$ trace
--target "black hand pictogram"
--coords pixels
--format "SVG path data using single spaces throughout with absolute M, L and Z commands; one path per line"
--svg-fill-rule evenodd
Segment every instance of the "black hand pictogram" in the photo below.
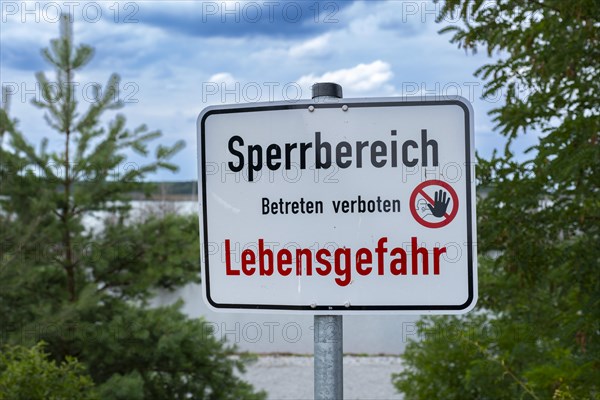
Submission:
M 450 202 L 450 198 L 446 195 L 448 194 L 442 190 L 440 190 L 434 194 L 434 205 L 427 204 L 430 210 L 435 217 L 440 218 L 444 216 Z

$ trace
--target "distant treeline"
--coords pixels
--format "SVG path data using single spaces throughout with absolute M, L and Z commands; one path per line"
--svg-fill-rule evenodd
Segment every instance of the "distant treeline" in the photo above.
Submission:
M 132 199 L 139 200 L 148 199 L 146 193 L 150 193 L 150 199 L 155 200 L 170 200 L 175 201 L 196 200 L 198 196 L 198 192 L 197 181 L 188 181 L 170 182 L 144 182 L 139 190 L 130 193 Z
M 196 200 L 198 195 L 197 181 L 163 182 L 157 181 L 159 182 L 144 182 L 140 184 L 139 188 L 129 193 L 133 200 L 142 200 L 146 199 L 157 200 L 172 200 L 177 201 Z M 6 195 L 3 189 L 2 181 L 0 179 L 0 196 Z M 90 184 L 89 182 L 76 183 L 74 186 Z M 62 188 L 57 188 L 57 191 L 61 192 Z

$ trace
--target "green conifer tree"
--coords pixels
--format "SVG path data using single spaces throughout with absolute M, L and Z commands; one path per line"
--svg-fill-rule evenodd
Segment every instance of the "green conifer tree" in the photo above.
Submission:
M 102 399 L 164 399 L 175 398 L 216 399 L 264 398 L 236 375 L 236 370 L 244 371 L 245 360 L 233 354 L 235 349 L 212 336 L 202 320 L 189 320 L 179 310 L 181 304 L 151 309 L 147 301 L 160 289 L 174 289 L 191 282 L 199 282 L 199 255 L 197 217 L 172 215 L 136 220 L 131 219 L 128 192 L 149 189 L 142 181 L 148 174 L 161 169 L 176 170 L 169 160 L 183 145 L 182 141 L 170 146 L 158 145 L 150 156 L 150 142 L 160 136 L 160 132 L 148 130 L 146 126 L 128 130 L 124 115 L 118 114 L 104 127 L 101 117 L 123 105 L 119 98 L 119 76 L 112 75 L 86 108 L 77 93 L 77 74 L 92 59 L 94 52 L 90 46 L 74 44 L 70 15 L 61 18 L 60 33 L 41 54 L 57 73 L 53 81 L 41 72 L 36 75 L 42 93 L 33 103 L 43 109 L 46 123 L 64 142 L 62 150 L 49 151 L 46 138 L 37 150 L 17 128 L 17 121 L 9 119 L 6 104 L 0 111 L 0 132 L 4 142 L 0 150 L 1 177 L 0 192 L 1 253 L 0 258 L 0 323 L 3 341 L 31 346 L 41 339 L 48 343 L 47 350 L 58 363 L 74 356 L 86 367 Z M 92 230 L 84 225 L 84 217 L 104 215 L 103 228 Z M 127 152 L 132 150 L 151 160 L 142 166 L 127 162 Z

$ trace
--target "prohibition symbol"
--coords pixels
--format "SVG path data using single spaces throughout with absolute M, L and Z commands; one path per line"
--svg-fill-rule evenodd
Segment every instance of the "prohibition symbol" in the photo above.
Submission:
M 431 180 L 420 183 L 413 191 L 409 201 L 411 213 L 415 220 L 422 225 L 429 228 L 440 228 L 446 226 L 454 219 L 457 214 L 459 206 L 458 196 L 453 188 L 446 182 L 439 180 Z M 429 193 L 434 193 L 433 196 L 424 190 L 429 187 Z

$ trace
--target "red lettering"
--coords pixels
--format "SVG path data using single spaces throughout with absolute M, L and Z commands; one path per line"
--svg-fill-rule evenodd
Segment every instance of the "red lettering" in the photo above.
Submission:
M 248 266 L 256 263 L 254 251 L 247 249 L 242 252 L 242 260 L 241 266 L 242 272 L 246 275 L 250 276 L 253 275 L 256 270 L 256 268 L 249 268 Z
M 334 281 L 340 286 L 347 286 L 351 281 L 351 250 L 344 248 L 337 248 L 334 254 L 334 261 L 335 271 L 338 276 Z M 344 265 L 342 268 L 342 254 L 345 259 Z
M 332 268 L 331 263 L 324 257 L 330 257 L 331 255 L 330 251 L 326 249 L 321 249 L 317 251 L 316 256 L 317 262 L 318 262 L 325 268 L 316 267 L 316 271 L 319 275 L 324 276 L 329 275 L 331 272 Z
M 363 267 L 363 264 L 370 265 L 372 262 L 372 254 L 370 250 L 366 248 L 360 248 L 356 254 L 356 269 L 359 274 L 363 276 L 369 275 L 372 271 L 372 267 L 368 266 L 369 267 Z
M 274 273 L 273 251 L 267 248 L 266 250 L 264 247 L 264 240 L 259 238 L 258 243 L 258 249 L 259 267 L 260 275 L 265 275 L 270 276 Z M 265 255 L 267 260 L 265 263 Z
M 391 256 L 400 256 L 392 260 L 390 267 L 390 271 L 394 276 L 401 275 L 407 275 L 406 256 L 406 251 L 401 248 L 394 248 L 390 253 Z M 400 266 L 398 269 L 398 264 Z
M 312 276 L 312 251 L 309 249 L 296 249 L 296 272 L 298 276 L 301 276 L 303 263 L 302 260 L 302 256 L 305 256 L 306 262 L 306 276 Z
M 395 276 L 408 275 L 409 251 L 399 247 L 388 249 L 386 245 L 388 241 L 388 237 L 383 237 L 378 240 L 375 249 L 365 247 L 359 248 L 355 252 L 349 248 L 338 248 L 333 252 L 327 249 L 320 249 L 314 254 L 317 261 L 313 261 L 313 251 L 309 248 L 296 248 L 295 253 L 285 248 L 277 252 L 265 247 L 265 239 L 258 239 L 258 252 L 248 249 L 241 252 L 241 266 L 236 267 L 232 266 L 231 240 L 226 239 L 224 244 L 225 254 L 225 267 L 227 276 L 251 276 L 257 273 L 261 276 L 272 276 L 276 273 L 280 276 L 290 276 L 295 270 L 296 276 L 313 276 L 313 262 L 315 262 L 315 273 L 323 277 L 335 274 L 334 282 L 343 288 L 352 282 L 353 268 L 359 276 L 368 276 L 376 273 L 381 276 L 387 273 Z M 429 275 L 429 252 L 426 246 L 419 246 L 418 237 L 411 237 L 411 275 Z M 440 275 L 440 257 L 447 252 L 446 247 L 432 247 L 433 275 Z M 391 256 L 386 264 L 386 253 Z M 293 253 L 295 257 L 295 269 L 293 265 Z
M 226 271 L 226 275 L 234 275 L 232 276 L 240 275 L 240 271 L 232 269 L 231 265 L 230 246 L 230 240 L 226 238 L 225 243 L 225 251 Z
M 435 247 L 433 252 L 434 258 L 434 275 L 439 275 L 440 271 L 439 270 L 439 259 L 440 255 L 446 253 L 446 247 L 439 248 Z
M 277 256 L 278 271 L 284 276 L 288 276 L 292 271 L 292 268 L 290 267 L 284 270 L 283 266 L 288 265 L 290 265 L 292 261 L 292 259 L 291 261 L 292 256 L 290 251 L 286 249 L 281 249 L 283 250 L 278 251 Z
M 380 275 L 384 275 L 384 253 L 388 251 L 385 247 L 385 243 L 387 242 L 387 237 L 383 237 L 379 239 L 376 250 L 375 250 L 378 256 L 378 274 Z
M 416 237 L 412 237 L 411 240 L 412 269 L 412 275 L 418 275 L 418 257 L 419 253 L 422 257 L 423 263 L 423 275 L 428 275 L 429 270 L 428 265 L 428 252 L 426 248 L 418 246 L 417 239 Z

